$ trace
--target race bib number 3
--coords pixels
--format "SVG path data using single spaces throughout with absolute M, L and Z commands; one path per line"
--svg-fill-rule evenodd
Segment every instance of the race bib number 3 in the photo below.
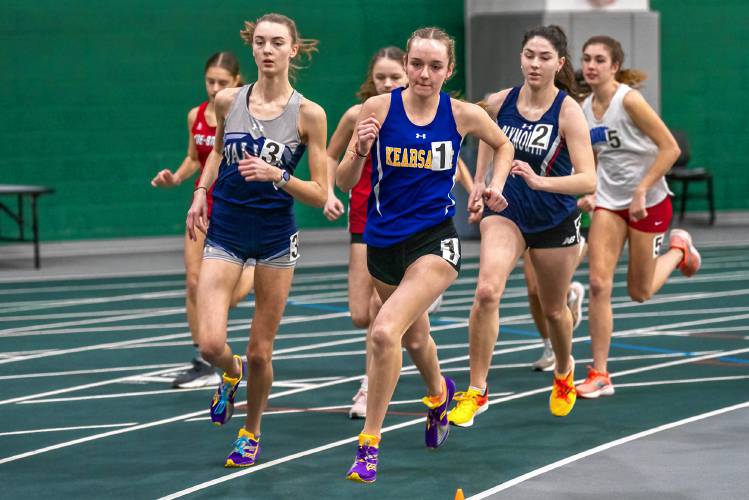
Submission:
M 441 245 L 442 257 L 456 267 L 460 259 L 460 248 L 458 238 L 449 238 L 441 241 Z
M 259 158 L 268 163 L 275 166 L 279 164 L 283 154 L 285 147 L 285 145 L 281 143 L 273 141 L 269 139 L 265 139 L 263 147 L 260 153 Z
M 290 236 L 289 259 L 291 261 L 295 261 L 299 258 L 298 235 L 298 231 Z

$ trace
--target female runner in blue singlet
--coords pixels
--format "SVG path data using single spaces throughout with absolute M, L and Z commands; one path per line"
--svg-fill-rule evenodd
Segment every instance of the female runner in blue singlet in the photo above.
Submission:
M 452 99 L 440 88 L 453 71 L 455 64 L 454 41 L 439 28 L 425 28 L 416 31 L 408 41 L 406 59 L 408 87 L 370 98 L 363 105 L 347 153 L 337 170 L 338 185 L 351 185 L 359 177 L 367 155 L 372 156 L 372 193 L 369 199 L 366 227 L 363 238 L 367 246 L 368 268 L 383 304 L 372 325 L 368 340 L 370 344 L 369 381 L 366 418 L 359 440 L 356 457 L 347 474 L 347 479 L 368 483 L 375 482 L 382 425 L 402 366 L 401 345 L 405 346 L 427 385 L 427 396 L 422 400 L 428 408 L 425 439 L 427 447 L 436 448 L 443 444 L 448 434 L 447 408 L 454 391 L 454 383 L 441 374 L 435 343 L 429 334 L 427 309 L 457 276 L 460 265 L 460 245 L 452 220 L 456 204 L 450 193 L 455 181 L 457 161 L 463 137 L 472 134 L 483 140 L 494 153 L 495 169 L 509 172 L 513 149 L 499 128 L 479 106 Z M 475 211 L 482 209 L 480 197 L 470 202 Z M 493 203 L 500 193 L 494 193 Z
M 574 363 L 571 356 L 572 316 L 566 302 L 566 295 L 579 253 L 579 215 L 575 195 L 593 192 L 595 188 L 594 160 L 586 122 L 580 106 L 565 92 L 575 88 L 574 74 L 568 57 L 566 37 L 559 27 L 543 26 L 526 32 L 519 61 L 525 78 L 523 85 L 495 93 L 488 100 L 487 112 L 494 118 L 516 148 L 511 172 L 495 172 L 488 187 L 484 185 L 486 166 L 491 155 L 490 148 L 480 144 L 475 181 L 477 191 L 503 193 L 499 204 L 490 196 L 481 226 L 481 245 L 479 277 L 469 322 L 471 372 L 469 390 L 456 396 L 457 406 L 449 413 L 450 422 L 462 426 L 472 426 L 474 416 L 488 409 L 487 377 L 499 328 L 499 303 L 509 274 L 527 247 L 537 276 L 539 297 L 556 358 L 556 367 L 549 405 L 552 415 L 567 416 L 575 402 Z

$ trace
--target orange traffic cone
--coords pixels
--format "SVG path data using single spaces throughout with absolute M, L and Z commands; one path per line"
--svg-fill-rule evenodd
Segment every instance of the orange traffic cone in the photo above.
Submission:
M 461 488 L 458 488 L 455 495 L 454 500 L 465 500 L 465 498 L 463 492 Z

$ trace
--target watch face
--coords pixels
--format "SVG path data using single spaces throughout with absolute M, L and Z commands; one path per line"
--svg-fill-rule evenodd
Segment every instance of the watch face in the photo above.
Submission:
M 288 171 L 284 170 L 282 176 L 284 181 L 288 182 L 290 178 L 290 175 Z

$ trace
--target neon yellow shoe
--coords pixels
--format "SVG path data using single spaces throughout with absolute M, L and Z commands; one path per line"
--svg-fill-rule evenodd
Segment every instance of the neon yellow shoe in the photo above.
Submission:
M 467 391 L 455 393 L 453 398 L 458 404 L 449 412 L 448 419 L 451 424 L 463 427 L 469 427 L 473 425 L 474 421 L 474 417 L 484 412 L 489 408 L 488 401 L 488 385 L 483 395 L 477 390 L 469 388 Z
M 574 384 L 574 359 L 571 358 L 571 367 L 567 375 L 558 375 L 556 371 L 554 373 L 554 379 L 549 401 L 549 407 L 552 415 L 562 417 L 568 415 L 576 402 L 577 394 Z

